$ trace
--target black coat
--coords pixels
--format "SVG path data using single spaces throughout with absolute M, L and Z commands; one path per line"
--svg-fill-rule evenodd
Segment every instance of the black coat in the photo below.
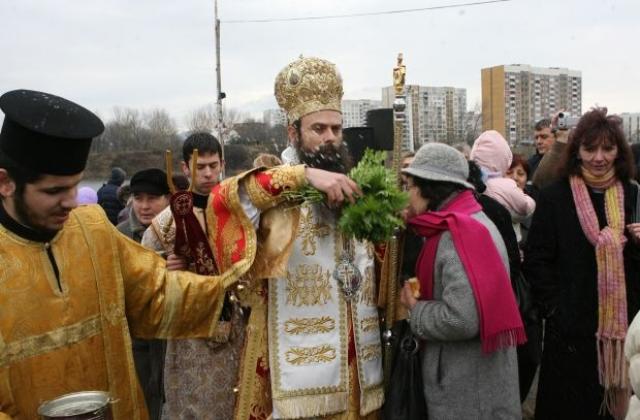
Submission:
M 117 194 L 119 186 L 111 183 L 106 183 L 97 191 L 98 203 L 104 210 L 108 218 L 114 226 L 118 224 L 118 214 L 124 207 L 118 199 Z
M 535 298 L 547 318 L 536 408 L 536 419 L 597 419 L 603 396 L 603 388 L 599 385 L 595 334 L 597 330 L 598 314 L 597 268 L 594 246 L 589 243 L 580 225 L 568 180 L 562 179 L 543 190 L 540 194 L 525 249 L 524 273 L 532 286 Z M 639 247 L 629 239 L 624 249 L 628 316 L 629 323 L 640 308 L 640 268 Z M 637 187 L 627 182 L 624 186 L 625 224 L 631 223 L 637 197 Z M 604 205 L 604 194 L 590 191 L 590 195 L 602 229 L 606 224 Z

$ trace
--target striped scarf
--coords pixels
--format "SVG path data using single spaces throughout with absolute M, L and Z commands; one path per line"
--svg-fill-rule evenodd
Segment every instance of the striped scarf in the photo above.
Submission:
M 572 176 L 569 180 L 581 227 L 588 240 L 595 248 L 597 266 L 598 298 L 598 329 L 596 334 L 598 362 L 599 381 L 605 390 L 604 406 L 613 414 L 618 411 L 617 408 L 628 401 L 628 391 L 630 387 L 628 379 L 627 366 L 623 350 L 628 324 L 623 252 L 626 241 L 624 234 L 624 190 L 621 182 L 617 179 L 605 191 L 605 207 L 607 226 L 600 231 L 598 219 L 585 182 L 582 177 Z
M 587 185 L 593 188 L 605 190 L 614 184 L 617 180 L 615 173 L 615 168 L 612 167 L 609 171 L 603 175 L 597 176 L 592 174 L 589 170 L 582 166 L 581 169 L 581 175 L 583 179 Z

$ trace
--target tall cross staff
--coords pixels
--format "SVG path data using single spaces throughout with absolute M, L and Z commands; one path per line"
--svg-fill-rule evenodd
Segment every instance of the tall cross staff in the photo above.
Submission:
M 385 322 L 385 331 L 383 335 L 385 343 L 384 373 L 385 381 L 389 379 L 391 371 L 391 363 L 393 359 L 391 340 L 391 330 L 396 320 L 396 302 L 398 294 L 398 278 L 400 241 L 397 232 L 389 242 L 387 258 L 389 258 L 388 278 L 386 283 Z M 392 168 L 398 179 L 400 174 L 401 152 L 406 120 L 406 96 L 405 89 L 406 67 L 403 63 L 403 54 L 399 53 L 397 59 L 397 63 L 393 70 L 393 79 L 395 95 L 395 99 L 393 104 L 394 124 L 394 141 L 392 155 Z

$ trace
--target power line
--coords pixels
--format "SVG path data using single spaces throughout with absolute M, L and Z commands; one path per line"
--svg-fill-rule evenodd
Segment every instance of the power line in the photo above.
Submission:
M 266 23 L 279 22 L 298 21 L 321 20 L 361 17 L 410 13 L 453 8 L 477 6 L 496 3 L 509 2 L 513 0 L 487 0 L 485 1 L 473 2 L 418 8 L 395 10 L 376 12 L 370 12 L 335 15 L 312 16 L 302 17 L 278 18 L 250 19 L 228 20 L 221 20 L 221 23 L 233 24 L 256 23 Z

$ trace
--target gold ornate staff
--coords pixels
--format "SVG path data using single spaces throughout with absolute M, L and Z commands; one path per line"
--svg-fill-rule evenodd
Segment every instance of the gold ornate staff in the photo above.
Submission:
M 171 194 L 175 194 L 176 190 L 175 185 L 173 181 L 173 172 L 172 151 L 168 149 L 165 152 L 165 160 L 166 174 L 167 180 Z
M 165 160 L 166 172 L 167 180 L 171 194 L 174 194 L 178 191 L 173 180 L 173 166 L 172 151 L 168 149 L 165 152 Z M 191 181 L 187 190 L 188 192 L 192 191 L 193 184 L 196 176 L 198 152 L 197 148 L 193 150 L 191 158 L 192 165 L 191 166 Z
M 387 256 L 389 263 L 387 272 L 388 276 L 386 284 L 385 329 L 383 336 L 385 343 L 384 376 L 388 382 L 391 372 L 391 365 L 393 358 L 391 341 L 392 335 L 391 330 L 396 320 L 396 304 L 398 293 L 398 277 L 400 253 L 400 241 L 397 232 L 390 241 Z M 406 118 L 405 110 L 406 106 L 405 81 L 406 71 L 406 67 L 403 63 L 403 54 L 399 53 L 397 59 L 397 63 L 393 70 L 393 79 L 395 94 L 395 99 L 393 104 L 394 122 L 394 141 L 392 155 L 392 168 L 397 177 L 399 183 L 400 177 L 401 154 Z

